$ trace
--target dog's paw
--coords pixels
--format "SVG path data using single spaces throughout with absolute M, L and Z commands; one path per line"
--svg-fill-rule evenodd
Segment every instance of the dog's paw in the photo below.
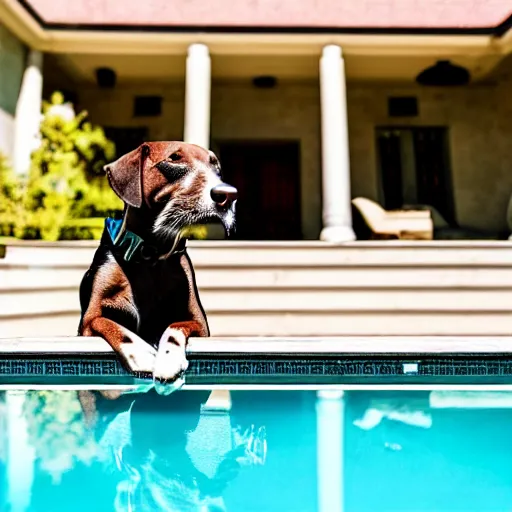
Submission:
M 167 395 L 182 387 L 184 383 L 184 374 L 188 367 L 188 363 L 185 350 L 186 344 L 186 338 L 182 331 L 177 329 L 168 328 L 160 340 L 156 357 L 155 365 L 153 371 L 153 379 L 157 393 Z
M 152 346 L 144 342 L 140 343 L 127 342 L 122 344 L 119 350 L 121 356 L 130 370 L 133 372 L 152 373 L 155 364 L 155 360 L 157 352 Z

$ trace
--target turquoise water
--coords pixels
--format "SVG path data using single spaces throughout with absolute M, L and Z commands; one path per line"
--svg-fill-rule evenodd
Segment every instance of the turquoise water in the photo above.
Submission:
M 74 392 L 48 392 L 24 396 L 24 417 L 13 414 L 15 399 L 7 398 L 3 411 L 4 425 L 0 447 L 0 510 L 13 512 L 150 511 L 332 512 L 419 511 L 512 511 L 512 394 L 429 392 L 351 392 L 317 395 L 316 391 L 231 391 L 231 403 L 218 410 L 202 407 L 208 397 L 208 392 L 183 391 L 164 398 L 151 393 L 136 398 L 128 395 L 113 401 L 98 401 L 98 420 L 93 430 L 86 427 Z

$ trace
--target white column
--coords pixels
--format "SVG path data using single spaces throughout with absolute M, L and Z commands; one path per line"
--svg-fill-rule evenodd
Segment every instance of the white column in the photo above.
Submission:
M 43 53 L 35 50 L 31 50 L 28 55 L 27 64 L 23 77 L 15 115 L 13 165 L 16 172 L 20 174 L 27 174 L 30 167 L 30 157 L 33 150 L 36 149 L 39 143 L 39 130 L 41 118 L 42 92 L 43 81 L 42 76 Z
M 319 390 L 317 394 L 316 410 L 317 414 L 317 463 L 318 487 L 317 491 L 318 499 L 318 512 L 343 512 L 343 448 L 344 426 L 344 408 L 343 391 L 335 390 Z
M 8 502 L 11 512 L 25 512 L 28 508 L 30 504 L 32 487 L 34 472 L 35 452 L 34 448 L 30 445 L 28 435 L 28 425 L 23 413 L 23 407 L 25 399 L 25 393 L 22 391 L 14 391 L 8 390 L 6 394 L 7 424 L 7 443 L 8 447 L 7 456 L 7 462 Z
M 322 138 L 322 169 L 323 191 L 323 229 L 321 235 L 321 240 L 337 243 L 355 240 L 355 236 L 352 226 L 349 151 L 345 72 L 341 48 L 335 44 L 324 47 L 320 63 L 321 126 Z
M 210 144 L 210 105 L 211 83 L 211 62 L 208 47 L 203 44 L 192 44 L 188 50 L 188 55 L 186 63 L 185 108 L 184 133 L 184 141 L 208 148 Z

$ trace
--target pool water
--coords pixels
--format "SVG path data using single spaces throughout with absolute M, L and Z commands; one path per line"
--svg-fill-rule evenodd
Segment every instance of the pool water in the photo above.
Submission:
M 472 511 L 512 511 L 512 393 L 463 392 L 315 391 L 234 391 L 210 407 L 207 391 L 181 391 L 164 398 L 152 392 L 142 395 L 126 395 L 116 400 L 96 399 L 97 419 L 93 426 L 87 426 L 75 392 L 54 391 L 4 396 L 0 436 L 0 510 L 12 512 L 117 511 L 279 512 Z

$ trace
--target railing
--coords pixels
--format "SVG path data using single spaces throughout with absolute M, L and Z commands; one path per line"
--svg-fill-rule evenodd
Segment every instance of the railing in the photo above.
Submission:
M 371 337 L 293 338 L 195 338 L 190 340 L 187 351 L 190 364 L 185 377 L 185 389 L 320 389 L 329 388 L 350 390 L 361 389 L 413 389 L 418 388 L 467 389 L 485 386 L 495 389 L 512 389 L 512 337 Z M 100 338 L 59 337 L 55 338 L 24 338 L 0 339 L 0 389 L 100 389 L 109 388 L 135 390 L 152 383 L 149 375 L 134 375 L 125 370 L 108 344 Z

